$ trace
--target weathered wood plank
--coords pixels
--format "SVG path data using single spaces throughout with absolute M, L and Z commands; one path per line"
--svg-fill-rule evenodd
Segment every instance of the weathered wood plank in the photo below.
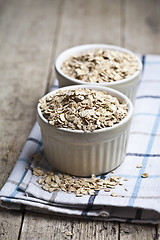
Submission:
M 128 224 L 121 223 L 120 226 L 120 239 L 127 240 L 133 240 L 131 239 L 137 240 L 141 239 L 142 240 L 153 240 L 157 239 L 156 236 L 156 227 L 154 225 L 150 225 Z
M 158 240 L 160 240 L 160 224 L 157 224 L 156 229 L 157 227 L 156 232 L 156 236 Z
M 30 213 L 28 212 L 25 217 L 24 222 L 22 229 L 22 231 L 21 240 L 34 239 L 52 239 L 56 240 L 63 239 L 71 239 L 76 240 L 80 239 L 89 240 L 97 239 L 102 240 L 112 240 L 110 239 L 118 240 L 118 224 L 116 223 L 111 224 L 97 221 L 84 220 L 76 219 L 77 218 L 58 217 L 44 214 Z M 37 227 L 37 221 L 38 223 L 38 230 Z
M 0 143 L 0 189 L 7 179 L 15 163 L 36 118 L 36 105 L 39 98 L 44 94 L 47 81 L 47 77 L 53 41 L 53 36 L 55 35 L 58 13 L 57 9 L 59 8 L 60 2 L 58 1 L 46 0 L 48 1 L 38 0 L 34 1 L 30 0 L 26 1 L 16 0 L 0 1 L 0 50 L 0 100 L 1 104 L 0 131 L 0 136 L 2 140 Z M 22 219 L 22 213 L 0 209 L 0 239 L 17 239 Z
M 124 40 L 125 38 L 124 46 L 132 50 L 133 51 L 141 53 L 153 53 L 160 54 L 160 44 L 159 46 L 160 38 L 160 1 L 154 0 L 153 1 L 147 0 L 136 1 L 128 0 L 123 0 L 124 4 L 124 12 L 123 12 L 125 19 L 125 27 Z
M 69 0 L 64 2 L 63 8 L 63 12 L 61 20 L 58 37 L 58 42 L 56 54 L 65 49 L 72 46 L 81 44 L 94 43 L 98 43 L 113 44 L 120 45 L 121 38 L 120 34 L 121 20 L 120 22 L 121 11 L 120 0 L 115 0 L 114 4 L 109 0 L 98 0 L 100 1 L 92 0 Z
M 160 4 L 156 1 L 129 1 L 123 0 L 121 5 L 122 13 L 122 46 L 127 48 L 138 53 L 160 53 L 160 48 L 159 44 L 160 36 L 160 21 L 158 12 L 160 11 Z M 120 239 L 126 240 L 139 239 L 156 239 L 156 229 L 154 225 L 145 225 L 120 223 Z M 153 26 L 151 26 L 151 22 Z M 150 25 L 149 23 L 150 20 Z
M 160 6 L 159 1 L 151 1 L 147 0 L 138 1 L 122 0 L 122 4 L 121 6 L 122 12 L 122 16 L 121 20 L 122 24 L 122 46 L 127 48 L 138 53 L 160 53 L 160 47 L 159 43 L 160 39 L 160 20 L 159 16 L 160 10 Z M 157 239 L 156 229 L 154 225 L 145 225 L 120 223 L 120 239 L 126 240 L 139 239 Z
M 3 1 L 1 4 L 1 17 L 0 22 L 1 36 L 0 43 L 1 47 L 0 60 L 0 71 L 1 75 L 0 88 L 1 113 L 0 124 L 0 132 L 2 141 L 0 145 L 1 163 L 1 184 L 3 185 L 14 164 L 36 118 L 36 105 L 39 97 L 43 95 L 46 86 L 48 69 L 50 60 L 54 32 L 55 32 L 57 16 L 57 9 L 59 5 L 59 2 L 50 0 L 46 1 L 41 0 L 33 1 L 31 0 L 27 1 L 16 0 L 12 1 Z M 7 168 L 6 167 L 6 163 L 10 163 Z
M 22 214 L 20 212 L 12 211 L 6 211 L 5 209 L 1 209 L 0 207 L 0 239 L 3 240 L 7 240 L 18 239 L 19 231 L 21 223 L 21 218 Z
M 98 43 L 96 42 L 105 43 L 110 43 L 120 45 L 120 2 L 117 0 L 115 5 L 111 4 L 110 0 L 105 1 L 101 0 L 102 1 L 91 0 L 93 1 L 77 0 L 68 0 L 63 2 L 59 11 L 60 15 L 60 20 L 58 24 L 57 39 L 55 43 L 56 47 L 56 51 L 56 55 L 66 48 L 76 45 L 87 43 Z M 68 238 L 65 233 L 70 230 L 73 233 L 72 238 L 75 239 L 118 239 L 118 224 L 111 223 L 107 223 L 92 221 L 83 221 L 70 218 L 51 218 L 46 215 L 38 214 L 34 222 L 35 217 L 33 217 L 27 213 L 25 217 L 22 229 L 21 238 L 24 239 L 32 239 L 34 231 L 34 239 L 43 239 L 47 236 L 52 239 L 64 239 Z M 50 86 L 53 79 L 51 77 Z M 54 73 L 50 75 L 54 77 Z M 95 16 L 99 16 L 98 18 Z M 55 53 L 51 53 L 54 55 Z M 36 234 L 35 232 L 39 232 Z

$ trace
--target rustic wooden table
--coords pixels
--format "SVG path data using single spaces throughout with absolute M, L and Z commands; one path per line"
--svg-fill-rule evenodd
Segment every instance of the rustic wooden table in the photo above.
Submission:
M 0 113 L 0 136 L 1 140 L 0 145 L 0 188 L 5 183 L 21 151 L 27 137 L 36 119 L 36 106 L 38 99 L 48 91 L 54 79 L 54 74 L 53 66 L 55 58 L 63 49 L 76 45 L 87 43 L 102 43 L 120 45 L 138 53 L 144 53 L 160 54 L 160 0 L 116 0 L 112 1 L 108 0 L 28 0 L 0 0 Z M 160 239 L 160 229 L 158 225 L 146 225 L 130 224 L 115 222 L 106 222 L 90 221 L 31 212 L 27 211 L 23 212 L 7 210 L 0 208 L 0 239 L 14 240 L 19 239 L 71 239 L 133 239 L 146 239 Z M 73 236 L 65 236 L 66 231 L 72 232 Z

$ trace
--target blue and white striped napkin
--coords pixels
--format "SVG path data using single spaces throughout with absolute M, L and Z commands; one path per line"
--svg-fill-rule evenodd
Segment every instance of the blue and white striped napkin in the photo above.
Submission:
M 114 220 L 126 222 L 153 223 L 160 223 L 160 56 L 152 55 L 142 56 L 143 68 L 143 73 L 139 84 L 135 106 L 135 110 L 131 127 L 127 153 L 124 162 L 115 170 L 114 174 L 110 173 L 100 177 L 107 178 L 113 175 L 121 177 L 122 186 L 119 185 L 110 192 L 96 191 L 94 195 L 90 196 L 86 195 L 82 197 L 76 197 L 74 193 L 69 194 L 65 192 L 61 191 L 50 193 L 42 190 L 37 182 L 37 177 L 32 174 L 32 168 L 39 166 L 47 170 L 50 169 L 43 152 L 43 145 L 41 137 L 40 128 L 36 122 L 18 159 L 14 168 L 7 181 L 0 192 L 0 200 L 1 206 L 12 209 L 22 209 L 22 208 L 49 213 L 61 214 L 80 217 L 110 221 Z M 38 163 L 32 159 L 35 152 L 41 154 L 41 161 Z M 148 173 L 148 178 L 141 178 L 142 173 Z M 111 192 L 115 192 L 119 195 L 116 197 L 111 196 Z M 52 88 L 57 88 L 57 80 Z M 140 169 L 135 166 L 142 164 Z M 30 169 L 25 169 L 27 165 Z M 124 181 L 126 177 L 128 181 Z

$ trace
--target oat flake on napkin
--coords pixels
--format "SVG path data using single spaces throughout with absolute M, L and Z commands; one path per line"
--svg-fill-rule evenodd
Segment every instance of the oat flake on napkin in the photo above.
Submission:
M 114 189 L 109 192 L 105 192 L 104 190 L 96 191 L 95 195 L 90 196 L 85 194 L 83 197 L 78 197 L 73 193 L 70 194 L 62 191 L 56 191 L 52 193 L 43 190 L 37 182 L 38 178 L 31 173 L 33 168 L 39 166 L 49 171 L 50 167 L 45 158 L 41 136 L 40 129 L 36 122 L 34 126 L 16 163 L 16 164 L 7 181 L 0 192 L 0 203 L 2 207 L 19 210 L 24 208 L 29 210 L 73 216 L 110 221 L 114 220 L 126 222 L 153 223 L 155 224 L 160 222 L 160 144 L 160 56 L 152 55 L 141 56 L 143 64 L 143 73 L 138 88 L 134 114 L 131 126 L 129 140 L 126 157 L 123 163 L 115 170 L 114 174 L 110 173 L 102 176 L 107 178 L 114 175 L 121 177 L 121 181 L 123 185 L 119 185 Z M 34 159 L 31 163 L 33 153 L 41 153 L 41 160 L 38 164 Z M 142 178 L 142 173 L 148 173 L 148 178 Z M 56 80 L 52 89 L 57 88 L 57 82 Z M 119 195 L 116 197 L 110 196 L 114 192 Z M 141 166 L 139 169 L 137 165 Z

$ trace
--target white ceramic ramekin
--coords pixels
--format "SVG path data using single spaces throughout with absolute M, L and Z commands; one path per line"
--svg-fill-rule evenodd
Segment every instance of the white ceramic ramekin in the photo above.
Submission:
M 128 53 L 136 57 L 138 62 L 139 70 L 134 73 L 133 75 L 121 80 L 113 82 L 98 83 L 94 83 L 95 85 L 99 86 L 103 86 L 112 88 L 121 92 L 128 96 L 134 105 L 136 94 L 137 86 L 138 80 L 139 80 L 142 68 L 142 64 L 141 62 L 135 54 L 127 49 L 112 45 L 100 44 L 88 44 L 86 45 L 82 45 L 71 48 L 68 49 L 62 52 L 57 58 L 55 62 L 55 68 L 56 76 L 59 82 L 59 87 L 62 87 L 72 85 L 80 84 L 84 85 L 85 84 L 89 85 L 93 85 L 93 83 L 87 82 L 80 80 L 75 79 L 70 77 L 63 73 L 62 69 L 61 68 L 64 61 L 68 59 L 72 56 L 74 55 L 78 55 L 83 52 L 94 49 L 104 49 L 104 50 L 108 49 L 117 50 L 119 51 Z
M 104 87 L 100 87 L 93 85 L 88 86 L 86 85 L 78 85 L 74 86 L 64 87 L 60 90 L 82 88 L 89 88 L 96 89 L 101 91 L 105 91 L 109 94 L 118 98 L 121 102 L 126 100 L 128 107 L 128 113 L 126 117 L 120 121 L 121 122 L 110 127 L 96 130 L 92 132 L 85 132 L 81 130 L 72 130 L 64 128 L 58 128 L 49 124 L 47 120 L 43 116 L 40 109 L 40 104 L 38 104 L 37 109 L 37 119 L 41 129 L 45 152 L 46 156 L 52 167 L 68 174 L 71 174 L 77 176 L 89 176 L 93 174 L 99 175 L 110 171 L 114 169 L 120 165 L 124 159 L 126 152 L 126 148 L 129 129 L 130 124 L 133 112 L 133 106 L 130 100 L 123 94 L 113 89 Z M 43 99 L 47 96 L 52 95 L 53 91 L 44 96 Z

